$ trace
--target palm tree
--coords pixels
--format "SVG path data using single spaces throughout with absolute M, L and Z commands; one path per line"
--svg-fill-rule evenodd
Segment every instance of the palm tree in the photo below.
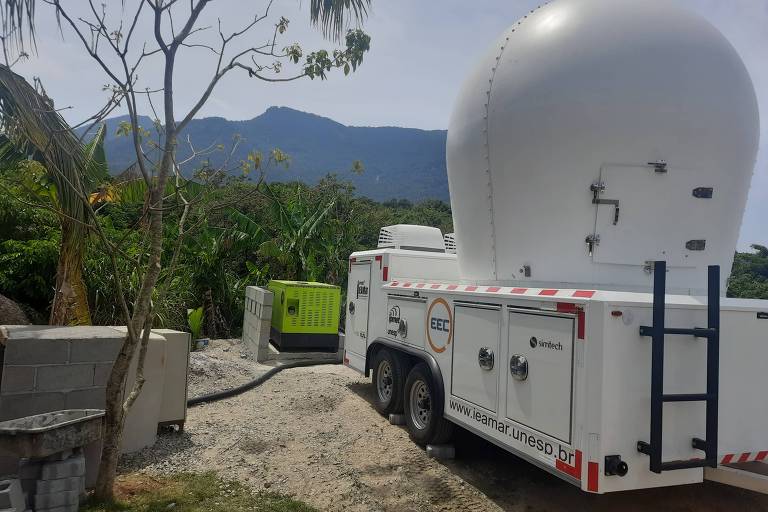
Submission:
M 371 4 L 371 0 L 311 0 L 310 7 L 310 19 L 313 24 L 321 28 L 324 34 L 338 40 L 350 22 L 359 24 L 366 18 Z M 0 0 L 0 18 L 2 22 L 3 35 L 18 43 L 21 48 L 24 44 L 25 36 L 33 42 L 35 33 L 34 20 L 36 0 Z M 211 0 L 198 0 L 205 3 Z M 157 3 L 163 3 L 162 0 L 157 0 Z
M 99 129 L 96 136 L 89 144 L 84 146 L 54 109 L 51 101 L 18 75 L 5 66 L 0 65 L 0 130 L 18 154 L 31 157 L 37 160 L 45 167 L 50 185 L 47 195 L 59 217 L 62 236 L 56 275 L 56 283 L 49 323 L 53 325 L 87 325 L 91 323 L 86 288 L 83 279 L 82 272 L 89 221 L 87 203 L 88 193 L 106 174 L 103 152 L 104 127 Z M 7 159 L 12 152 L 3 150 L 3 157 Z

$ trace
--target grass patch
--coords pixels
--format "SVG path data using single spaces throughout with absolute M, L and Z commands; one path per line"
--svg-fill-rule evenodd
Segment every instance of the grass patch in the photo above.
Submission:
M 109 504 L 87 504 L 81 508 L 81 512 L 117 512 L 121 511 L 154 512 L 182 511 L 187 512 L 313 512 L 314 509 L 303 503 L 279 494 L 263 492 L 255 493 L 245 486 L 237 482 L 223 480 L 211 472 L 200 474 L 176 474 L 164 477 L 150 476 L 136 473 L 119 476 L 116 485 L 116 502 Z

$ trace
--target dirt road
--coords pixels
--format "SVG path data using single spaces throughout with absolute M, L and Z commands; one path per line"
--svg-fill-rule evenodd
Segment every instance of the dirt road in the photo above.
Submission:
M 367 379 L 340 365 L 285 370 L 258 388 L 233 398 L 189 410 L 186 432 L 163 435 L 154 448 L 124 459 L 121 469 L 157 472 L 213 469 L 225 477 L 238 479 L 255 487 L 290 494 L 322 510 L 369 511 L 503 510 L 516 511 L 676 511 L 768 511 L 768 497 L 719 485 L 707 484 L 601 496 L 592 496 L 463 431 L 456 436 L 457 459 L 446 463 L 429 459 L 423 450 L 411 442 L 405 429 L 391 425 L 371 408 L 372 388 Z M 239 357 L 239 347 L 233 342 L 220 342 L 204 353 L 217 369 L 207 373 L 198 367 L 190 393 L 239 384 L 264 369 Z M 231 361 L 233 370 L 226 373 L 227 363 Z

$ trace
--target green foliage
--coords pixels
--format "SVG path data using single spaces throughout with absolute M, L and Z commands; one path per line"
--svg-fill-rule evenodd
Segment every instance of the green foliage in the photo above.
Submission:
M 732 270 L 728 285 L 728 296 L 732 297 L 762 299 L 768 299 L 768 247 L 754 244 L 751 248 L 756 252 L 752 253 L 736 253 Z
M 265 492 L 255 492 L 239 482 L 223 480 L 211 472 L 199 474 L 184 473 L 161 477 L 154 477 L 138 474 L 125 475 L 118 478 L 116 489 L 118 501 L 110 504 L 89 503 L 80 508 L 81 512 L 113 512 L 124 511 L 147 512 L 164 512 L 170 510 L 189 512 L 310 512 L 315 510 L 301 502 L 280 494 Z
M 192 339 L 195 340 L 200 339 L 202 331 L 204 316 L 204 312 L 203 307 L 199 307 L 194 309 L 187 309 L 188 324 L 192 335 Z

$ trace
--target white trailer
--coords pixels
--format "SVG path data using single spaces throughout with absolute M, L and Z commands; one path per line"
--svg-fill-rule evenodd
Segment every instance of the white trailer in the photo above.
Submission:
M 445 442 L 456 424 L 592 493 L 599 493 L 701 482 L 707 470 L 768 459 L 768 373 L 768 301 L 728 299 L 724 294 L 755 158 L 759 131 L 755 94 L 748 73 L 731 45 L 709 23 L 663 0 L 558 0 L 529 13 L 503 36 L 468 81 L 457 103 L 449 130 L 447 154 L 455 235 L 417 226 L 383 227 L 378 249 L 351 255 L 344 364 L 373 377 L 376 407 L 382 414 L 403 413 L 413 440 L 425 445 Z

